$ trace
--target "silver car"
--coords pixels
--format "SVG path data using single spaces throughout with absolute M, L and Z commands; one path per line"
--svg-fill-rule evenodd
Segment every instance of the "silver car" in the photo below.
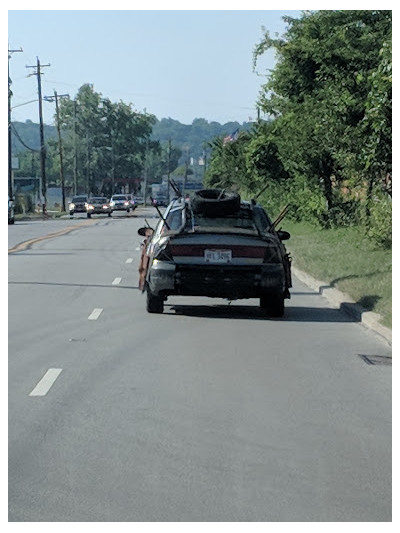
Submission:
M 110 205 L 114 212 L 115 211 L 125 211 L 128 213 L 130 212 L 131 206 L 128 196 L 124 194 L 116 194 L 111 197 Z

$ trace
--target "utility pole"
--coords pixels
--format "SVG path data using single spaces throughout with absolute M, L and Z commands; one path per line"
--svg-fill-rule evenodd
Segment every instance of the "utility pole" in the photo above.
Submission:
M 147 196 L 147 183 L 148 179 L 147 170 L 147 159 L 148 147 L 149 141 L 147 137 L 146 144 L 145 156 L 144 165 L 144 196 L 143 194 L 144 202 L 144 206 L 146 206 Z
M 37 75 L 38 89 L 39 109 L 40 131 L 40 145 L 41 165 L 42 187 L 42 209 L 43 215 L 46 215 L 47 194 L 46 171 L 45 167 L 46 153 L 44 141 L 44 128 L 43 124 L 42 103 L 41 78 L 41 67 L 47 67 L 51 64 L 41 65 L 38 56 L 37 58 L 37 64 L 34 66 L 26 66 L 26 68 L 33 68 L 37 70 L 32 75 Z
M 17 50 L 12 50 L 8 49 L 8 195 L 11 200 L 13 197 L 13 184 L 12 161 L 12 147 L 11 124 L 11 99 L 12 95 L 11 86 L 12 81 L 11 81 L 9 69 L 9 61 L 12 53 L 18 52 L 22 52 L 24 50 L 21 48 Z
M 90 148 L 89 139 L 89 135 L 87 132 L 86 136 L 87 142 L 87 169 L 86 167 L 87 173 L 87 195 L 90 195 Z
M 78 165 L 77 144 L 77 102 L 78 101 L 74 100 L 74 152 L 74 196 L 78 195 L 77 194 L 77 184 Z
M 187 156 L 185 164 L 185 170 L 183 183 L 182 188 L 182 196 L 184 197 L 186 186 L 188 173 L 190 158 L 190 151 L 191 150 L 187 149 Z
M 168 162 L 167 175 L 168 193 L 167 197 L 168 201 L 168 205 L 170 202 L 170 164 L 171 146 L 171 139 L 169 139 L 168 142 Z
M 65 185 L 64 176 L 63 159 L 62 144 L 60 123 L 59 112 L 58 98 L 62 98 L 66 97 L 69 98 L 69 94 L 58 95 L 55 89 L 54 91 L 54 97 L 52 96 L 49 97 L 45 96 L 44 97 L 45 100 L 51 102 L 55 101 L 56 107 L 56 124 L 58 135 L 58 142 L 60 162 L 60 177 L 62 193 L 62 211 L 66 211 L 65 202 Z

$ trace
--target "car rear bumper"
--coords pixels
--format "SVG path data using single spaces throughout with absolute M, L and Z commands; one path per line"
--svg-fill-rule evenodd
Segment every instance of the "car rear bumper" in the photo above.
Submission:
M 164 261 L 156 261 L 149 270 L 148 281 L 150 289 L 153 294 L 199 296 L 219 297 L 237 299 L 258 297 L 269 294 L 285 294 L 287 291 L 284 268 L 282 264 L 267 264 L 259 266 L 223 266 L 207 265 L 199 267 L 199 265 L 177 265 Z

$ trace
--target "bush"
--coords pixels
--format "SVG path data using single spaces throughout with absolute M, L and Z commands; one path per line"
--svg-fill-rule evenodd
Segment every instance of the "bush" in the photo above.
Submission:
M 326 229 L 338 227 L 349 227 L 360 223 L 361 217 L 361 205 L 359 201 L 355 200 L 348 200 L 343 202 L 338 202 L 330 209 L 323 213 L 322 213 L 320 221 L 322 226 Z
M 387 249 L 391 248 L 392 242 L 392 202 L 390 197 L 379 192 L 373 195 L 369 203 L 369 216 L 365 224 L 367 236 L 371 238 L 378 246 Z

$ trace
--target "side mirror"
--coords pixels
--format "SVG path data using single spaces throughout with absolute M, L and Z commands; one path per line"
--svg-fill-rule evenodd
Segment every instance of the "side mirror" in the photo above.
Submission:
M 151 236 L 154 232 L 153 228 L 147 227 L 141 227 L 143 228 L 139 228 L 138 233 L 141 236 L 147 237 Z
M 290 239 L 290 235 L 291 236 L 289 232 L 282 230 L 278 230 L 277 233 L 278 236 L 281 241 Z

